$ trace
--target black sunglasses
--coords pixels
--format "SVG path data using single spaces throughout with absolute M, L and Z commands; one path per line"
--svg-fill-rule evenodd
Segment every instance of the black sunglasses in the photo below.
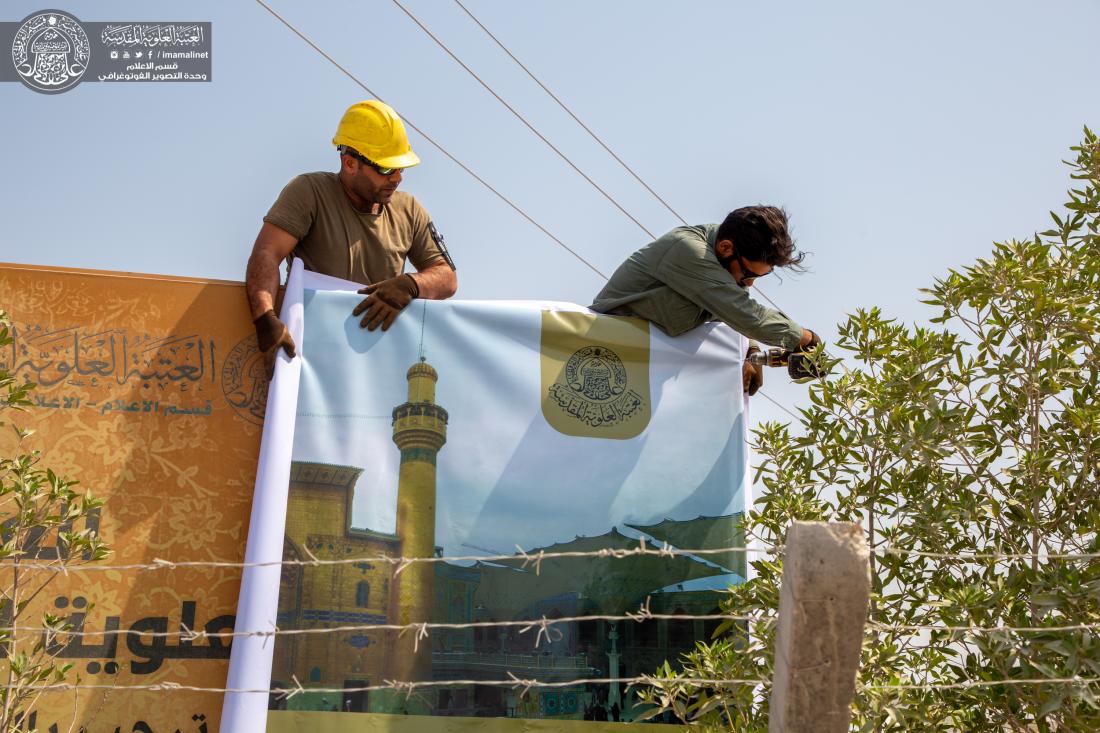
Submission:
M 345 146 L 341 146 L 340 152 L 349 155 L 372 169 L 381 175 L 388 176 L 405 169 L 402 168 L 390 167 L 383 167 L 363 156 L 356 151 Z
M 739 254 L 737 254 L 739 265 L 745 277 L 742 279 L 756 279 L 764 277 L 772 272 L 771 270 L 761 274 L 753 271 L 746 266 L 744 258 Z

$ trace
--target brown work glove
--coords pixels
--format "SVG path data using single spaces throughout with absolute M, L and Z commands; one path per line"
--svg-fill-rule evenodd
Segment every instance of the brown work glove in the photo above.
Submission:
M 742 374 L 743 378 L 743 392 L 748 396 L 753 396 L 763 386 L 764 378 L 764 369 L 762 365 L 751 364 L 746 360 L 743 364 Z M 760 348 L 756 346 L 750 346 L 746 355 L 760 352 Z
M 810 342 L 791 353 L 788 359 L 788 372 L 792 380 L 799 382 L 803 382 L 822 377 L 827 373 L 819 361 L 824 358 L 824 352 L 815 355 L 815 350 L 824 344 L 816 333 L 811 330 L 811 338 Z
M 271 308 L 253 321 L 256 331 L 259 351 L 265 354 L 274 353 L 277 347 L 281 346 L 289 357 L 293 358 L 296 354 L 296 347 L 287 327 L 276 315 L 273 309 Z
M 388 330 L 400 312 L 414 299 L 419 296 L 419 288 L 414 278 L 407 273 L 361 288 L 357 293 L 369 295 L 353 311 L 353 317 L 365 312 L 359 325 L 373 331 L 381 324 L 383 332 Z
M 273 373 L 275 360 L 278 349 L 281 346 L 288 356 L 292 358 L 296 355 L 296 347 L 287 327 L 275 314 L 274 309 L 270 309 L 253 321 L 256 332 L 258 349 L 263 356 L 266 373 L 269 379 Z

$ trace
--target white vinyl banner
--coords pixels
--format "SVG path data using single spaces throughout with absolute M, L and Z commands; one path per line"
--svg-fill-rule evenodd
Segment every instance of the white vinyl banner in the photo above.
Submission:
M 606 681 L 651 673 L 707 636 L 717 622 L 614 620 L 643 606 L 653 613 L 687 616 L 717 613 L 718 591 L 746 576 L 744 552 L 687 552 L 742 546 L 736 523 L 749 501 L 744 403 L 741 387 L 742 336 L 716 323 L 672 339 L 642 320 L 601 315 L 568 303 L 413 300 L 387 332 L 362 329 L 351 311 L 362 298 L 355 285 L 305 272 L 295 265 L 282 312 L 298 346 L 299 359 L 280 358 L 269 396 L 236 632 L 298 632 L 238 637 L 233 646 L 222 731 L 265 731 L 270 710 L 458 716 L 630 720 L 641 713 L 631 689 Z M 520 695 L 497 682 L 512 677 L 555 683 Z M 622 552 L 642 546 L 679 550 L 663 555 Z

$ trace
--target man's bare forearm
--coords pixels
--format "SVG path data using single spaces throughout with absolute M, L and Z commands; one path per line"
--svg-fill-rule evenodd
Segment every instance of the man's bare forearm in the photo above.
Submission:
M 258 235 L 246 267 L 246 289 L 253 320 L 273 309 L 280 279 L 279 267 L 281 262 L 285 259 L 297 244 L 297 238 L 275 225 L 265 222 Z
M 417 284 L 420 298 L 440 300 L 453 296 L 457 289 L 457 279 L 455 271 L 445 262 L 440 262 L 410 275 Z
M 249 259 L 246 271 L 246 288 L 253 319 L 274 308 L 275 295 L 279 285 L 279 262 L 270 253 L 263 251 L 254 251 Z

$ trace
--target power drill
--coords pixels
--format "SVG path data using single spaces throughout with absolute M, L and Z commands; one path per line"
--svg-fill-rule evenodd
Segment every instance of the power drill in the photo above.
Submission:
M 815 361 L 811 353 L 776 348 L 772 348 L 765 351 L 755 351 L 747 355 L 746 362 L 755 365 L 774 367 L 786 366 L 791 379 L 797 383 L 801 383 L 823 376 L 825 372 Z

